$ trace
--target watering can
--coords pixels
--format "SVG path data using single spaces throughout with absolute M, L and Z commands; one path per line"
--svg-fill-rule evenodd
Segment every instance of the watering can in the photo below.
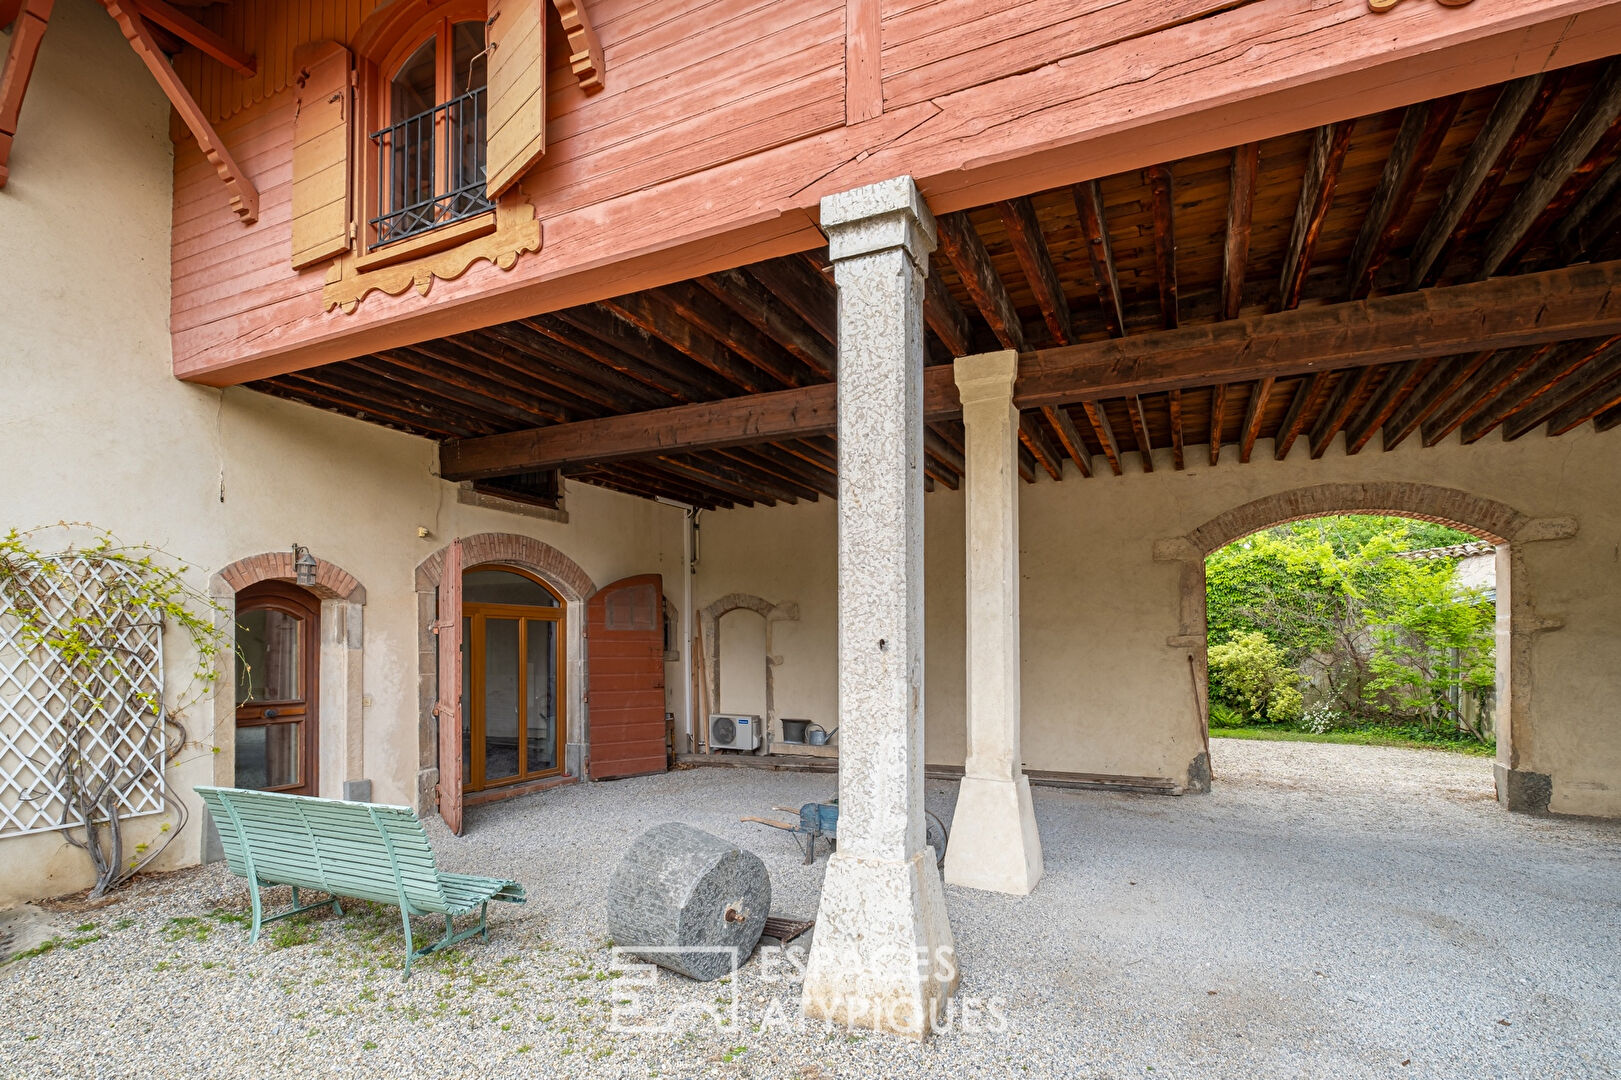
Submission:
M 838 729 L 836 726 L 832 731 L 826 731 L 819 725 L 812 724 L 805 731 L 805 742 L 814 746 L 825 746 L 831 741 Z

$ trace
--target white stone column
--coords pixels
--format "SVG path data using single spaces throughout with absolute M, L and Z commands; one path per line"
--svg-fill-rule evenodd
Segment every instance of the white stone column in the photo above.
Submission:
M 1019 415 L 1012 401 L 1018 354 L 1012 350 L 957 358 L 955 376 L 963 409 L 965 448 L 967 742 L 968 751 L 947 853 L 945 877 L 951 884 L 1020 895 L 1031 893 L 1043 873 L 1042 855 L 1027 777 L 1022 773 L 1020 737 L 1019 513 L 1017 456 Z
M 909 176 L 824 198 L 820 209 L 839 292 L 838 425 L 839 479 L 838 579 L 840 795 L 838 849 L 829 859 L 804 987 L 806 1016 L 923 1039 L 957 984 L 955 958 L 936 855 L 925 843 L 923 753 L 923 452 L 922 435 L 923 287 L 936 237 L 934 221 Z

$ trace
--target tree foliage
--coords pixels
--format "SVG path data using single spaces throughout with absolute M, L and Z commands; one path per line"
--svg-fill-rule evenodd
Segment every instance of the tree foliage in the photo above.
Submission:
M 1300 722 L 1305 710 L 1308 726 L 1419 725 L 1491 737 L 1479 715 L 1462 708 L 1467 695 L 1484 699 L 1493 686 L 1494 602 L 1482 592 L 1460 590 L 1454 579 L 1456 559 L 1399 559 L 1399 553 L 1469 541 L 1472 537 L 1440 525 L 1397 518 L 1358 515 L 1290 523 L 1242 539 L 1212 554 L 1207 562 L 1207 597 L 1212 699 L 1238 709 L 1257 722 Z

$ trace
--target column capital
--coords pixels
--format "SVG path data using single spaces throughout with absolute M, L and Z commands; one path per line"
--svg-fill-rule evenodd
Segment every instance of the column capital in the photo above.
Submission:
M 954 362 L 954 378 L 959 391 L 960 401 L 964 406 L 985 402 L 1011 402 L 1018 366 L 1018 353 L 1013 349 L 957 357 Z
M 834 262 L 902 247 L 925 276 L 928 271 L 930 254 L 938 243 L 934 218 L 910 176 L 900 176 L 859 188 L 822 197 L 820 205 L 821 225 L 829 240 L 829 256 Z

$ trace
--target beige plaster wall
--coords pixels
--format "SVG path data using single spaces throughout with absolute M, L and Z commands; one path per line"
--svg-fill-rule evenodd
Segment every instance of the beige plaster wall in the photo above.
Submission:
M 1188 656 L 1199 657 L 1199 642 L 1182 639 L 1183 565 L 1155 558 L 1155 542 L 1183 536 L 1218 515 L 1262 496 L 1328 483 L 1402 481 L 1456 489 L 1502 502 L 1531 518 L 1574 518 L 1578 530 L 1573 538 L 1517 543 L 1516 626 L 1525 643 L 1523 671 L 1516 671 L 1515 697 L 1525 704 L 1512 748 L 1514 768 L 1553 776 L 1552 811 L 1621 816 L 1621 491 L 1621 434 L 1598 435 L 1589 426 L 1555 440 L 1535 434 L 1512 444 L 1491 437 L 1469 448 L 1454 442 L 1423 450 L 1414 439 L 1390 454 L 1371 449 L 1349 459 L 1336 447 L 1315 463 L 1300 445 L 1285 463 L 1274 462 L 1269 443 L 1258 444 L 1252 463 L 1172 469 L 1167 454 L 1148 475 L 1133 458 L 1126 476 L 1021 485 L 1023 758 L 1027 768 L 1186 780 L 1190 762 L 1202 749 Z M 752 592 L 778 603 L 798 603 L 801 618 L 778 634 L 777 714 L 836 722 L 835 579 L 836 509 L 824 503 L 706 513 L 696 591 L 699 606 L 727 592 Z M 927 756 L 930 763 L 961 764 L 964 750 L 962 498 L 939 489 L 927 497 Z
M 168 279 L 172 162 L 168 105 L 113 23 L 91 0 L 59 0 L 22 113 L 9 185 L 0 192 L 0 264 L 14 292 L 0 327 L 0 461 L 0 528 L 79 520 L 111 529 L 126 541 L 156 543 L 191 567 L 193 583 L 206 594 L 212 574 L 240 559 L 301 544 L 356 577 L 365 588 L 360 686 L 363 697 L 363 773 L 379 802 L 413 802 L 418 754 L 416 566 L 453 537 L 482 532 L 520 533 L 549 543 L 577 562 L 598 586 L 632 574 L 659 572 L 679 599 L 682 513 L 677 509 L 577 484 L 566 487 L 567 523 L 461 503 L 455 487 L 434 477 L 435 448 L 426 441 L 239 389 L 220 391 L 180 383 L 171 376 Z M 0 838 L 0 904 L 82 888 L 91 881 L 86 858 L 52 833 Z M 157 865 L 168 868 L 197 861 L 203 829 L 192 785 L 215 782 L 215 745 L 231 741 L 212 729 L 213 702 L 204 700 L 185 716 L 193 741 L 170 774 L 193 817 Z M 321 793 L 337 795 L 345 778 L 341 758 L 329 751 L 345 718 L 323 714 Z M 165 657 L 170 672 L 185 674 L 196 661 L 171 634 Z M 135 820 L 130 842 L 151 840 L 164 816 Z M 672 708 L 681 713 L 680 682 L 673 679 Z

